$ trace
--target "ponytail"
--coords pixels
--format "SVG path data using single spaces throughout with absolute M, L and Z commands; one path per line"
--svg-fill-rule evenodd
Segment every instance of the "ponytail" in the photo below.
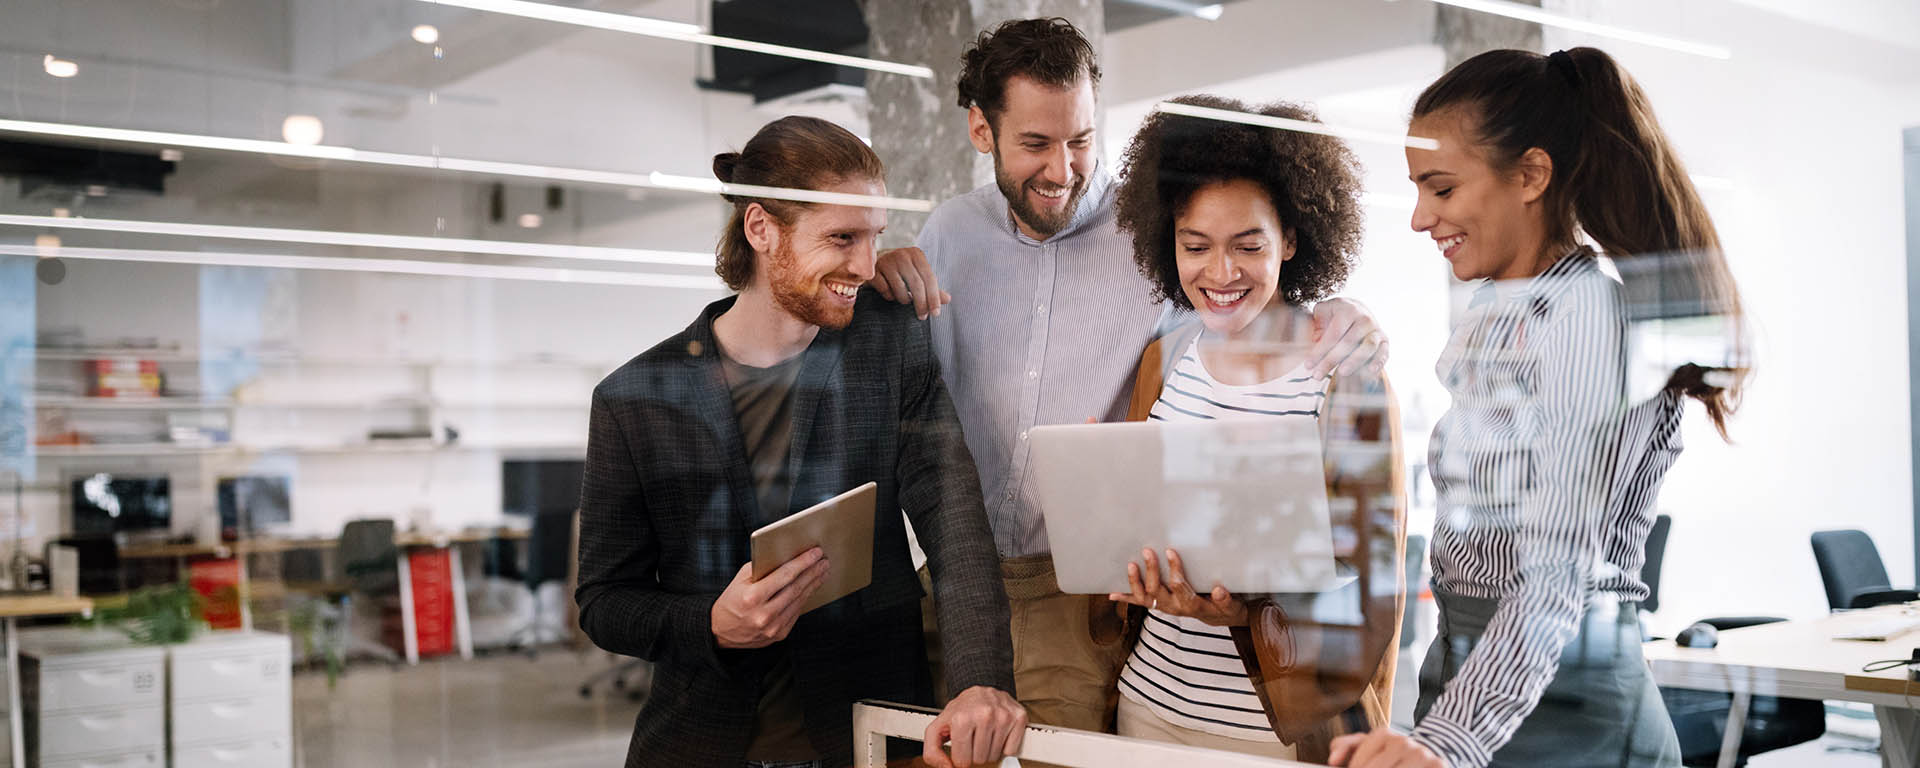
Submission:
M 1465 61 L 1424 90 L 1413 109 L 1415 119 L 1452 108 L 1468 108 L 1476 118 L 1478 138 L 1498 170 L 1510 168 L 1531 148 L 1541 148 L 1553 161 L 1552 179 L 1542 200 L 1547 212 L 1547 242 L 1572 247 L 1583 233 L 1617 261 L 1646 258 L 1680 260 L 1692 273 L 1698 295 L 1684 298 L 1702 314 L 1725 315 L 1733 321 L 1736 354 L 1743 356 L 1743 309 L 1715 228 L 1694 185 L 1657 120 L 1643 90 L 1613 58 L 1597 48 L 1580 47 L 1545 55 L 1519 50 L 1492 50 Z M 1700 401 L 1723 438 L 1727 437 L 1726 418 L 1735 411 L 1748 369 L 1739 359 L 1721 375 L 1707 375 L 1708 369 L 1688 366 L 1676 371 L 1666 388 Z

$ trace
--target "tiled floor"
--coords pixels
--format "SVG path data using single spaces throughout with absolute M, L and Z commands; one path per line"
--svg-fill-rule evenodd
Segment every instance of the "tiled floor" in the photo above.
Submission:
M 308 768 L 361 768 L 369 766 L 403 766 L 423 768 L 519 768 L 530 766 L 605 768 L 621 764 L 639 705 L 601 685 L 587 699 L 579 696 L 580 681 L 610 666 L 608 655 L 555 650 L 542 652 L 538 659 L 509 655 L 485 656 L 468 662 L 455 659 L 425 661 L 415 667 L 390 668 L 378 663 L 355 663 L 330 692 L 324 673 L 303 672 L 294 679 L 296 765 Z
M 588 699 L 579 696 L 580 681 L 609 667 L 611 658 L 596 651 L 585 655 L 555 648 L 534 659 L 511 655 L 486 656 L 470 661 L 448 660 L 426 661 L 417 666 L 392 668 L 376 663 L 355 664 L 330 692 L 324 674 L 303 671 L 294 681 L 297 766 L 312 768 L 399 766 L 426 768 L 608 768 L 621 764 L 639 704 L 601 684 Z M 1872 768 L 1880 763 L 1876 755 L 1838 749 L 1859 742 L 1831 735 L 1825 740 L 1755 757 L 1750 768 Z

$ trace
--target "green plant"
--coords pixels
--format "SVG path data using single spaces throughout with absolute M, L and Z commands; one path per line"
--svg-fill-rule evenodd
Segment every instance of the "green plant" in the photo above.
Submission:
M 341 647 L 338 617 L 328 610 L 328 606 L 317 600 L 308 600 L 296 604 L 288 613 L 287 620 L 290 633 L 301 640 L 304 656 L 310 657 L 318 653 L 324 662 L 329 691 L 335 687 L 344 669 L 344 658 Z
M 177 644 L 187 642 L 207 627 L 204 617 L 204 598 L 183 581 L 174 584 L 141 588 L 123 597 L 97 602 L 91 617 L 77 620 L 81 624 L 96 628 L 109 627 L 124 633 L 136 643 L 150 645 Z

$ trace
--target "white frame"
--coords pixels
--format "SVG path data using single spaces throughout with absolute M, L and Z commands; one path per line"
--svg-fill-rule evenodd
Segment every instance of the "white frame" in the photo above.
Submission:
M 1305 767 L 1311 764 L 1063 728 L 1031 725 L 1026 729 L 1019 757 L 1071 768 L 1162 768 L 1169 765 L 1204 765 L 1221 768 L 1248 768 Z M 856 703 L 852 709 L 856 768 L 883 768 L 886 764 L 886 741 L 888 737 L 921 741 L 938 710 L 871 700 Z M 1011 768 L 1018 760 L 1006 764 Z

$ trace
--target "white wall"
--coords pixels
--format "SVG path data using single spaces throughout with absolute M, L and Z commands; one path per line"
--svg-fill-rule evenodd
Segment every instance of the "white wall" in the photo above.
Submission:
M 1694 2 L 1547 0 L 1548 10 L 1733 46 L 1735 58 L 1722 62 L 1548 29 L 1547 50 L 1584 44 L 1608 49 L 1639 78 L 1693 173 L 1733 180 L 1733 190 L 1705 190 L 1752 315 L 1759 371 L 1734 429 L 1736 445 L 1724 445 L 1696 408 L 1686 422 L 1687 451 L 1670 476 L 1659 507 L 1675 517 L 1656 631 L 1669 634 L 1701 617 L 1732 614 L 1815 615 L 1827 610 L 1807 538 L 1815 530 L 1858 526 L 1874 535 L 1896 584 L 1913 575 L 1903 210 L 1900 167 L 1901 129 L 1920 124 L 1920 37 L 1909 34 L 1918 20 L 1908 7 L 1771 0 Z M 1196 19 L 1148 25 L 1108 37 L 1106 93 L 1128 96 L 1108 105 L 1107 156 L 1112 163 L 1155 100 L 1179 93 L 1207 92 L 1253 101 L 1284 99 L 1316 104 L 1327 122 L 1402 132 L 1413 98 L 1442 68 L 1438 50 L 1430 45 L 1393 45 L 1379 34 L 1331 39 L 1334 52 L 1299 63 L 1284 57 L 1327 41 L 1297 44 L 1299 31 L 1285 19 L 1313 18 L 1323 31 L 1347 29 L 1312 2 L 1228 5 L 1213 38 Z M 1447 402 L 1431 371 L 1447 326 L 1447 279 L 1427 240 L 1409 231 L 1404 158 L 1394 147 L 1356 143 L 1372 198 L 1362 266 L 1344 292 L 1372 306 L 1393 341 L 1393 376 L 1408 420 L 1409 455 L 1420 455 L 1425 429 Z M 1194 40 L 1228 41 L 1247 34 L 1267 34 L 1272 43 L 1251 55 L 1281 68 L 1247 73 L 1229 57 L 1193 56 Z M 1431 3 L 1347 3 L 1345 11 L 1360 19 L 1383 7 L 1431 9 Z M 1414 529 L 1431 526 L 1430 511 L 1415 509 Z
M 1670 2 L 1632 1 L 1582 4 L 1600 20 L 1730 45 L 1735 55 L 1725 63 L 1626 44 L 1603 44 L 1642 84 L 1692 172 L 1731 179 L 1733 190 L 1705 192 L 1752 320 L 1758 371 L 1733 430 L 1735 445 L 1724 444 L 1696 408 L 1688 413 L 1686 452 L 1670 476 L 1659 505 L 1675 518 L 1656 629 L 1669 632 L 1711 615 L 1814 616 L 1827 608 L 1807 537 L 1817 529 L 1860 528 L 1873 535 L 1895 584 L 1909 583 L 1913 572 L 1904 208 L 1901 167 L 1902 129 L 1920 124 L 1920 36 L 1899 45 L 1835 27 L 1913 28 L 1914 17 L 1863 5 L 1792 2 L 1698 4 L 1676 14 Z M 1597 42 L 1549 30 L 1548 49 Z M 1796 19 L 1756 7 L 1791 10 Z

